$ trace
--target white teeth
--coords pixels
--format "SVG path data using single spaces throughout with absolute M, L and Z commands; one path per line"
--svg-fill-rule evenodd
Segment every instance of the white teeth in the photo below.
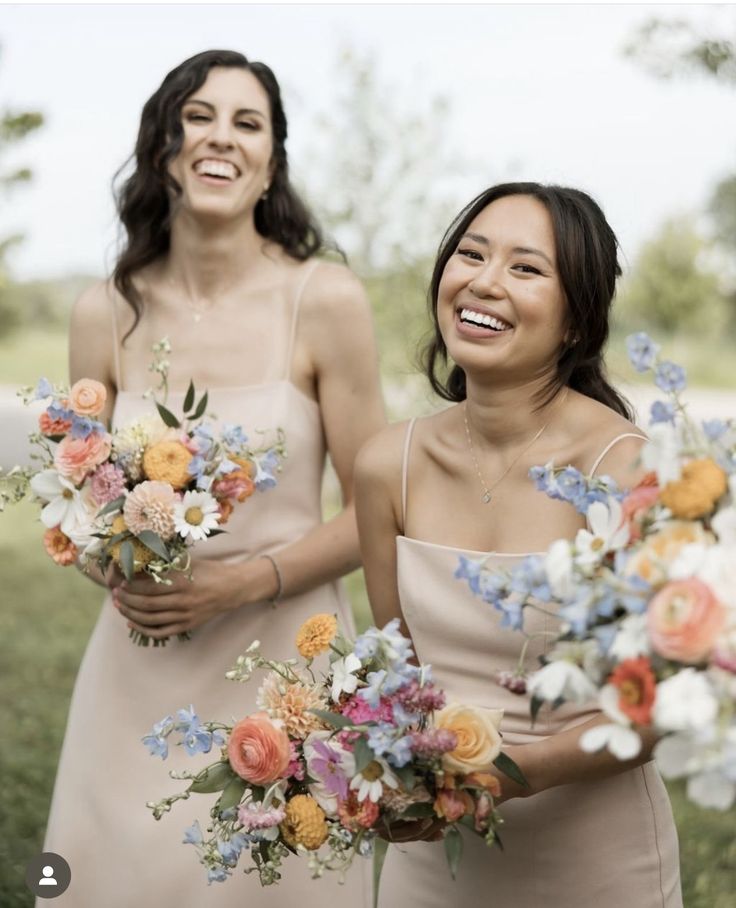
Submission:
M 234 180 L 237 176 L 237 169 L 232 163 L 214 159 L 206 159 L 196 163 L 195 168 L 195 172 L 201 175 L 206 175 L 224 178 L 230 180 Z
M 460 314 L 461 320 L 473 324 L 491 328 L 497 331 L 502 331 L 508 329 L 509 325 L 488 314 L 481 313 L 471 309 L 463 308 Z

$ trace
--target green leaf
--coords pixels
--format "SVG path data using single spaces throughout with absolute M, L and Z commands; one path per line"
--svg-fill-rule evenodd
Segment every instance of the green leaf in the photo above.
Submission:
M 197 793 L 211 793 L 224 790 L 231 781 L 238 778 L 233 771 L 227 761 L 221 761 L 208 767 L 193 780 L 188 790 Z
M 367 740 L 364 736 L 360 736 L 354 743 L 355 772 L 359 773 L 375 760 L 375 755 L 368 745 Z
M 541 708 L 545 701 L 544 700 L 533 695 L 531 699 L 531 705 L 530 705 L 532 725 L 533 726 L 537 718 L 539 712 Z
M 180 428 L 181 424 L 180 422 L 174 414 L 160 403 L 156 402 L 156 406 L 163 421 L 168 427 L 175 428 Z
M 97 517 L 102 516 L 122 509 L 125 501 L 125 496 L 122 495 L 107 504 L 97 512 Z
M 128 541 L 131 537 L 131 534 L 127 529 L 108 538 L 104 549 L 109 550 L 113 546 L 127 539 Z
M 121 543 L 120 554 L 120 564 L 124 575 L 128 582 L 132 580 L 135 572 L 134 559 L 134 550 L 132 544 L 128 539 Z
M 196 420 L 202 416 L 205 412 L 207 406 L 208 398 L 208 392 L 205 392 L 199 402 L 191 418 Z
M 214 528 L 207 533 L 208 537 L 211 537 L 226 533 L 229 531 L 219 528 Z
M 217 802 L 217 810 L 220 814 L 230 808 L 238 805 L 246 789 L 246 781 L 239 777 L 235 777 L 228 782 Z
M 519 784 L 525 787 L 529 787 L 529 784 L 521 770 L 514 760 L 504 753 L 500 752 L 493 765 L 500 771 Z
M 419 803 L 414 803 L 401 813 L 400 819 L 409 819 L 435 817 L 436 815 L 432 804 L 421 802 Z
M 374 840 L 373 863 L 373 908 L 378 908 L 378 901 L 380 881 L 383 867 L 390 842 L 378 836 Z
M 165 561 L 170 561 L 170 556 L 166 546 L 159 535 L 150 530 L 142 530 L 137 537 L 141 543 Z
M 460 861 L 463 851 L 463 840 L 459 831 L 454 825 L 448 829 L 444 839 L 445 852 L 452 879 L 455 880 Z
M 183 408 L 184 413 L 187 414 L 193 405 L 195 396 L 195 388 L 191 379 L 189 385 L 184 401 Z
M 334 728 L 341 729 L 348 727 L 351 727 L 355 724 L 352 719 L 324 710 L 316 709 L 312 709 L 308 711 L 316 715 L 326 723 Z
M 394 773 L 397 775 L 401 782 L 404 789 L 408 792 L 412 792 L 416 784 L 416 775 L 411 766 L 405 766 L 403 767 L 392 767 Z

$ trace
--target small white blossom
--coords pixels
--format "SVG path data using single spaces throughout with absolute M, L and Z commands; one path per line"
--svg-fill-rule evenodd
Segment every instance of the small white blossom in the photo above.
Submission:
M 718 712 L 718 702 L 705 675 L 692 668 L 685 668 L 657 685 L 653 716 L 655 725 L 662 731 L 680 731 L 697 730 L 705 727 L 714 721 Z
M 591 567 L 597 565 L 607 553 L 621 549 L 629 540 L 629 527 L 623 520 L 622 506 L 615 498 L 609 498 L 608 504 L 595 501 L 588 510 L 587 516 L 590 529 L 579 529 L 575 539 L 576 554 L 575 559 L 581 567 Z
M 650 425 L 648 429 L 649 441 L 643 447 L 640 455 L 642 464 L 645 470 L 656 472 L 660 487 L 679 479 L 681 475 L 681 463 L 679 452 L 678 434 L 676 428 L 669 423 L 662 422 Z
M 610 647 L 610 655 L 618 661 L 637 658 L 650 653 L 650 648 L 647 630 L 647 620 L 646 615 L 638 615 L 634 614 L 626 616 L 620 623 L 618 631 Z
M 593 727 L 589 729 L 581 736 L 580 745 L 585 752 L 592 753 L 607 748 L 618 760 L 629 760 L 634 758 L 640 753 L 642 744 L 640 736 L 633 729 L 616 724 L 607 724 Z
M 332 669 L 333 675 L 331 691 L 331 699 L 336 703 L 339 699 L 342 692 L 350 694 L 354 693 L 360 681 L 353 673 L 360 669 L 362 664 L 360 659 L 352 652 L 345 657 L 339 659 L 332 663 Z
M 546 701 L 554 701 L 562 697 L 565 701 L 579 702 L 585 702 L 595 698 L 597 689 L 579 666 L 564 660 L 560 660 L 549 663 L 528 678 L 527 690 L 530 695 Z
M 575 587 L 573 576 L 573 564 L 572 547 L 569 541 L 561 539 L 554 542 L 550 547 L 544 560 L 544 568 L 552 593 L 560 599 L 565 599 L 573 594 Z

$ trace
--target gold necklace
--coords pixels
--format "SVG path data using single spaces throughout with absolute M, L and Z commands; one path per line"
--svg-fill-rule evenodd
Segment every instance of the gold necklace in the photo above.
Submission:
M 552 419 L 552 413 L 547 421 L 513 459 L 501 475 L 489 486 L 483 476 L 474 450 L 467 413 L 467 397 L 463 409 L 463 416 L 467 441 L 473 464 L 483 492 L 481 500 L 485 505 L 492 501 L 492 493 L 520 459 L 542 435 L 549 425 Z M 560 407 L 567 395 L 567 388 L 560 401 Z

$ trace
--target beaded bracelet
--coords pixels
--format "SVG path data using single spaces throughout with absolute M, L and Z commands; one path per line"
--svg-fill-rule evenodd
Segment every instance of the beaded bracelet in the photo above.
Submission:
M 277 580 L 277 590 L 268 600 L 271 604 L 271 605 L 275 607 L 283 592 L 283 580 L 281 572 L 275 559 L 271 555 L 265 554 L 260 557 L 267 559 L 271 564 L 275 572 Z

